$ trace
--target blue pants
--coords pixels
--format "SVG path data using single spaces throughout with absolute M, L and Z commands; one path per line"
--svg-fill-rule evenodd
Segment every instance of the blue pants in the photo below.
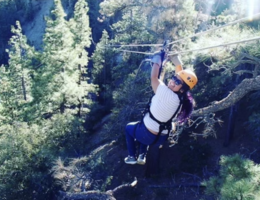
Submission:
M 136 151 L 136 145 L 135 140 L 138 141 L 139 145 L 139 149 L 138 154 L 146 154 L 149 145 L 153 144 L 153 143 L 157 137 L 157 136 L 151 133 L 145 126 L 143 122 L 130 122 L 132 123 L 128 123 L 125 129 L 126 139 L 127 146 L 129 155 L 135 157 L 137 152 Z M 159 137 L 157 141 L 154 145 L 159 146 L 164 143 L 168 136 L 166 135 L 159 136 Z

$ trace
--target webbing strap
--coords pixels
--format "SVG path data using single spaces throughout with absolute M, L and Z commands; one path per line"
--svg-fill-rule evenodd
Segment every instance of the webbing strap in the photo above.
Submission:
M 161 122 L 155 118 L 152 114 L 150 110 L 150 107 L 149 109 L 149 113 L 150 117 L 160 125 L 159 127 L 159 131 L 155 139 L 152 144 L 155 144 L 158 140 L 161 135 L 162 131 L 165 130 L 166 126 L 168 130 L 167 136 L 168 135 L 172 126 L 171 123 L 172 119 L 176 116 L 179 111 L 180 108 L 182 104 L 182 100 L 180 98 L 180 103 L 177 109 L 171 118 L 166 122 Z

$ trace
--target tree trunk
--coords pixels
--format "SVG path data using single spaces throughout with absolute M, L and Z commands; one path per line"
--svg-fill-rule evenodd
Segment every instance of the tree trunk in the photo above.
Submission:
M 236 111 L 234 111 L 236 106 L 235 105 L 230 108 L 230 112 L 228 122 L 228 129 L 227 129 L 225 141 L 223 145 L 225 146 L 223 147 L 227 147 L 229 145 L 230 141 L 232 138 L 234 129 L 235 121 L 235 117 L 234 112 Z
M 27 101 L 26 92 L 26 90 L 24 78 L 22 75 L 22 88 L 23 92 L 24 100 Z

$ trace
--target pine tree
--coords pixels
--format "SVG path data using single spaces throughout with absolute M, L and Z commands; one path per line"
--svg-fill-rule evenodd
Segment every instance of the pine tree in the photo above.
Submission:
M 2 75 L 1 76 L 1 83 L 2 87 L 0 88 L 1 96 L 1 107 L 2 105 L 1 113 L 5 118 L 7 123 L 11 123 L 17 120 L 23 120 L 27 121 L 28 119 L 25 114 L 26 109 L 28 109 L 28 105 L 32 100 L 31 90 L 32 84 L 31 76 L 32 72 L 32 59 L 36 54 L 33 48 L 28 45 L 26 37 L 22 34 L 22 30 L 19 21 L 16 24 L 17 27 L 12 27 L 12 31 L 14 35 L 10 40 L 9 44 L 11 45 L 10 49 L 8 52 L 10 58 L 7 66 L 1 68 Z
M 85 48 L 89 48 L 91 44 L 91 29 L 89 26 L 89 18 L 87 14 L 89 10 L 88 5 L 84 0 L 79 0 L 75 5 L 74 14 L 73 18 L 69 21 L 70 29 L 73 35 L 73 42 L 72 46 L 73 50 L 70 56 L 71 56 L 72 60 L 71 65 L 74 71 L 74 75 L 76 86 L 74 89 L 74 96 L 78 99 L 74 99 L 79 103 L 77 104 L 78 110 L 78 115 L 85 114 L 89 111 L 85 108 L 92 102 L 87 98 L 88 93 L 93 92 L 95 93 L 95 86 L 89 83 L 88 67 L 87 69 L 89 59 L 88 58 L 88 54 Z
M 260 186 L 259 188 L 260 175 L 259 177 L 260 166 L 252 161 L 244 158 L 240 155 L 237 154 L 232 156 L 222 156 L 220 160 L 220 168 L 219 175 L 211 178 L 203 183 L 206 187 L 206 193 L 213 196 L 218 199 L 232 200 L 235 199 L 245 199 L 258 200 L 260 193 Z
M 110 84 L 111 82 L 111 69 L 113 66 L 113 59 L 110 58 L 112 58 L 114 54 L 112 52 L 109 48 L 103 48 L 108 44 L 109 38 L 107 31 L 104 30 L 100 41 L 97 45 L 94 54 L 92 55 L 93 67 L 92 71 L 91 71 L 94 83 L 98 84 L 99 85 L 106 84 Z
M 102 37 L 99 42 L 96 46 L 95 52 L 93 54 L 91 58 L 93 62 L 93 67 L 91 71 L 91 75 L 92 77 L 93 83 L 99 85 L 99 96 L 98 101 L 100 104 L 95 106 L 98 106 L 94 108 L 92 107 L 93 112 L 102 114 L 100 115 L 100 116 L 97 115 L 98 118 L 103 117 L 101 115 L 102 115 L 103 115 L 111 110 L 112 104 L 112 93 L 114 86 L 112 79 L 112 70 L 116 62 L 114 58 L 115 58 L 116 53 L 111 50 L 110 48 L 106 48 L 105 45 L 107 45 L 109 40 L 108 32 L 104 30 L 103 33 Z
M 79 6 L 75 11 L 77 20 L 71 20 L 70 23 L 64 19 L 65 15 L 60 0 L 56 0 L 55 3 L 56 7 L 52 12 L 52 18 L 47 19 L 47 25 L 46 32 L 44 36 L 44 50 L 41 61 L 43 66 L 38 71 L 37 81 L 40 88 L 44 85 L 43 92 L 36 90 L 38 92 L 38 100 L 42 101 L 45 106 L 44 110 L 48 109 L 50 113 L 58 110 L 63 113 L 65 109 L 69 109 L 75 113 L 79 113 L 83 105 L 83 98 L 87 96 L 88 92 L 94 90 L 94 86 L 87 84 L 86 79 L 83 79 L 84 73 L 83 74 L 84 68 L 87 65 L 88 59 L 85 49 L 90 43 L 89 37 L 90 33 L 89 27 L 85 24 L 88 23 L 87 17 L 83 18 L 82 9 L 80 12 Z M 84 28 L 82 31 L 78 30 Z M 39 99 L 39 92 L 41 97 Z M 88 100 L 87 103 L 91 103 Z M 83 1 L 78 2 L 82 3 Z

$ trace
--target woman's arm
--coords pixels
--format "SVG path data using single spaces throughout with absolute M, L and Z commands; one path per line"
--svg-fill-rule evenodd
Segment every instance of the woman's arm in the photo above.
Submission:
M 156 91 L 160 83 L 158 77 L 160 66 L 158 63 L 154 63 L 152 67 L 151 74 L 151 85 L 154 92 L 155 94 L 156 92 Z
M 155 54 L 152 60 L 153 64 L 151 74 L 151 82 L 152 88 L 155 94 L 157 89 L 159 84 L 160 84 L 158 76 L 161 65 L 161 55 L 159 54 Z M 175 67 L 175 71 L 176 75 L 179 71 L 183 70 L 182 64 L 181 60 L 178 55 L 174 55 L 171 60 L 173 64 L 174 64 L 176 68 Z

